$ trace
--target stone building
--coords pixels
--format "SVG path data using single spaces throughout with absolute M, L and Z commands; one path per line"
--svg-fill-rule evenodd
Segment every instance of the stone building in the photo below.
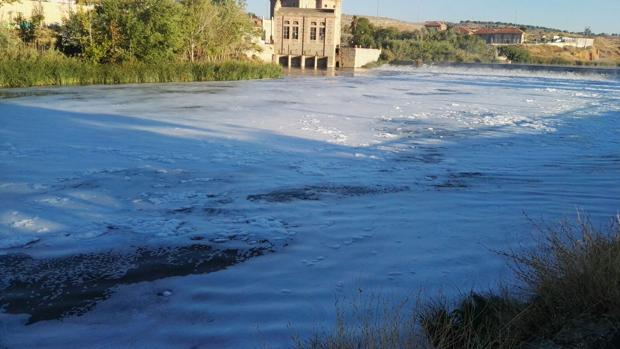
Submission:
M 342 13 L 341 0 L 271 0 L 271 7 L 273 32 L 274 60 L 282 65 L 290 67 L 334 68 L 339 66 L 339 50 L 340 46 Z

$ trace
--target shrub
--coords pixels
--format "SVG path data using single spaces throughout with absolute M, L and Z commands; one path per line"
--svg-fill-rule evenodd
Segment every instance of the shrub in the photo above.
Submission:
M 511 61 L 515 63 L 532 63 L 532 58 L 528 50 L 522 47 L 518 46 L 501 46 L 497 48 L 499 54 L 506 57 Z
M 444 303 L 434 305 L 422 316 L 421 321 L 427 335 L 433 344 L 439 349 L 466 348 L 522 348 L 526 343 L 538 348 L 545 341 L 570 347 L 591 348 L 611 348 L 620 343 L 620 218 L 617 218 L 607 233 L 596 229 L 586 220 L 580 220 L 577 225 L 562 224 L 545 231 L 545 239 L 536 249 L 523 253 L 505 253 L 514 263 L 514 271 L 521 283 L 521 294 L 500 293 L 484 295 L 470 294 L 454 310 Z

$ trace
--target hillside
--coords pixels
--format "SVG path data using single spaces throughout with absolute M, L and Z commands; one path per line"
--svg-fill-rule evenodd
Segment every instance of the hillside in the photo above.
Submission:
M 424 23 L 416 23 L 403 21 L 385 17 L 367 16 L 363 15 L 357 16 L 366 18 L 375 26 L 384 28 L 393 27 L 401 31 L 413 31 L 418 30 L 424 27 Z M 342 24 L 343 28 L 351 24 L 354 16 L 345 14 L 342 17 Z

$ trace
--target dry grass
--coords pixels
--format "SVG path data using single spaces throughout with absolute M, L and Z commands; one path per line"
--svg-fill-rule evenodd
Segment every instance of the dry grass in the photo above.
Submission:
M 306 349 L 402 348 L 473 349 L 494 348 L 499 349 L 552 348 L 620 348 L 620 217 L 616 217 L 607 229 L 599 230 L 589 220 L 580 218 L 576 224 L 563 223 L 550 228 L 541 228 L 543 239 L 537 247 L 528 251 L 503 253 L 513 264 L 519 284 L 510 291 L 506 289 L 492 293 L 466 295 L 456 306 L 444 301 L 436 301 L 420 311 L 406 311 L 402 305 L 379 312 L 379 307 L 361 317 L 349 318 L 338 312 L 336 329 L 330 333 L 319 334 L 310 340 L 298 343 L 297 348 Z
M 336 303 L 336 327 L 329 331 L 319 331 L 311 339 L 294 338 L 295 349 L 356 349 L 409 348 L 425 348 L 425 341 L 418 331 L 411 331 L 417 326 L 415 317 L 412 316 L 409 299 L 395 305 L 383 297 L 378 296 L 366 297 L 360 294 L 360 297 L 345 304 L 340 301 Z

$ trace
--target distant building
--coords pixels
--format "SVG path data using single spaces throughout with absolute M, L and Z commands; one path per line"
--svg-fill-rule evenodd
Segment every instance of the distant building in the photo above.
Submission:
M 0 21 L 12 22 L 18 17 L 30 18 L 34 9 L 39 6 L 43 9 L 44 21 L 48 25 L 61 23 L 63 18 L 66 17 L 71 10 L 75 10 L 76 2 L 75 0 L 51 0 L 43 1 L 21 0 L 13 3 L 7 4 L 0 6 Z
M 430 22 L 426 22 L 424 26 L 428 31 L 432 31 L 437 32 L 445 31 L 449 28 L 448 27 L 444 22 L 434 21 L 428 21 Z
M 549 45 L 560 47 L 588 48 L 594 47 L 594 39 L 590 38 L 582 38 L 566 37 L 554 36 L 553 42 L 546 44 Z
M 507 28 L 484 28 L 475 30 L 471 33 L 477 36 L 486 41 L 487 44 L 498 45 L 506 45 L 523 44 L 525 41 L 525 32 L 517 28 L 505 27 Z

